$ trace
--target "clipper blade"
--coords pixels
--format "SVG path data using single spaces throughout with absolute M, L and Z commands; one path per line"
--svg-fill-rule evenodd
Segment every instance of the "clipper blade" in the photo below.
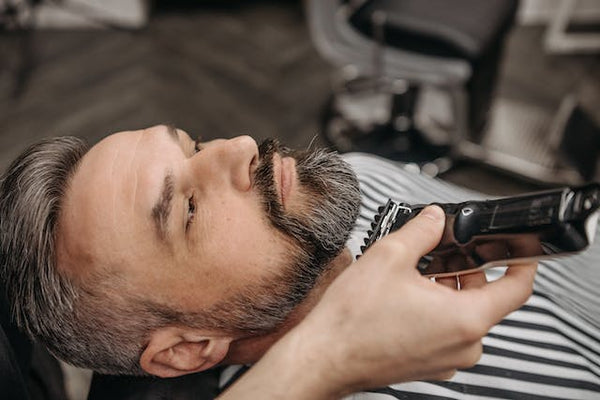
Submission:
M 371 229 L 367 232 L 367 236 L 364 240 L 364 245 L 360 247 L 361 253 L 357 257 L 357 259 L 374 243 L 391 232 L 397 229 L 406 223 L 412 214 L 412 209 L 407 203 L 398 203 L 390 199 L 385 205 L 378 208 L 378 212 L 375 216 L 371 224 Z

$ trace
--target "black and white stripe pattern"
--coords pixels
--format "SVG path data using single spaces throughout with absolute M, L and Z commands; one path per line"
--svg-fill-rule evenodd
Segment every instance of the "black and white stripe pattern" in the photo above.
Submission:
M 541 262 L 536 278 L 533 295 L 521 309 L 509 315 L 483 339 L 484 353 L 476 367 L 459 372 L 448 382 L 410 382 L 348 396 L 347 400 L 445 399 L 600 399 L 600 295 L 600 243 L 596 242 L 592 248 L 579 255 Z M 482 198 L 480 194 L 420 175 L 390 161 L 364 154 L 348 154 L 343 157 L 355 168 L 361 186 L 362 202 L 359 219 L 348 243 L 351 252 L 357 254 L 376 209 L 390 198 L 408 203 L 453 202 Z M 231 376 L 240 376 L 240 366 L 227 368 L 221 378 L 222 386 L 231 382 Z M 488 272 L 489 279 L 495 279 L 502 275 L 502 269 L 495 269 Z

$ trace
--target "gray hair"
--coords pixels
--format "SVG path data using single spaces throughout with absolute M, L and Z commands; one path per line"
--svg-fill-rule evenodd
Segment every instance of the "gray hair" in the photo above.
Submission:
M 127 291 L 123 276 L 106 266 L 93 266 L 83 280 L 70 275 L 58 266 L 55 248 L 62 202 L 72 177 L 89 147 L 82 140 L 72 137 L 59 137 L 45 140 L 31 146 L 12 163 L 0 182 L 0 272 L 5 282 L 14 317 L 18 325 L 34 339 L 40 340 L 56 356 L 74 365 L 105 373 L 139 375 L 144 373 L 139 364 L 139 359 L 153 331 L 168 325 L 199 327 L 231 333 L 262 334 L 283 322 L 287 315 L 308 293 L 331 259 L 340 252 L 358 213 L 359 193 L 353 172 L 338 158 L 324 152 L 315 152 L 299 157 L 299 180 L 314 191 L 313 198 L 319 193 L 331 193 L 323 200 L 330 205 L 321 211 L 323 204 L 310 204 L 314 214 L 304 221 L 292 216 L 280 216 L 272 223 L 298 240 L 296 260 L 282 271 L 282 275 L 247 288 L 234 297 L 221 301 L 205 310 L 185 313 Z M 272 171 L 264 176 L 265 186 L 272 185 Z
M 9 166 L 0 183 L 0 248 L 1 272 L 7 288 L 7 293 L 15 321 L 29 336 L 42 342 L 58 357 L 77 366 L 92 368 L 100 372 L 113 373 L 142 374 L 138 360 L 146 335 L 150 330 L 180 317 L 166 309 L 157 309 L 140 299 L 132 304 L 131 299 L 117 293 L 118 278 L 98 275 L 84 282 L 76 281 L 58 269 L 55 250 L 57 227 L 63 197 L 81 159 L 88 150 L 88 145 L 80 139 L 73 137 L 58 137 L 41 141 L 29 147 Z

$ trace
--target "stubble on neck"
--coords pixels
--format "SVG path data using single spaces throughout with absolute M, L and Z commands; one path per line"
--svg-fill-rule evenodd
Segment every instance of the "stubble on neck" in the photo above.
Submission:
M 351 254 L 348 248 L 344 248 L 344 250 L 336 257 L 332 261 L 322 276 L 320 276 L 315 286 L 304 300 L 291 312 L 282 325 L 275 330 L 264 335 L 251 337 L 244 337 L 237 340 L 232 343 L 228 354 L 220 365 L 243 364 L 249 364 L 257 362 L 271 346 L 294 327 L 302 321 L 306 316 L 317 304 L 331 283 L 352 263 L 353 259 Z

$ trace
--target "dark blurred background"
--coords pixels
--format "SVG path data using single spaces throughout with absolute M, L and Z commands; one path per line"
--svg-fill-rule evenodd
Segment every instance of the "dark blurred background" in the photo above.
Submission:
M 311 39 L 303 2 L 296 0 L 184 1 L 100 0 L 41 1 L 0 0 L 0 166 L 1 170 L 28 145 L 43 137 L 59 135 L 77 135 L 93 143 L 116 131 L 142 128 L 161 123 L 170 123 L 204 139 L 250 134 L 257 138 L 276 137 L 291 147 L 305 147 L 312 143 L 327 145 L 322 135 L 322 118 L 338 69 L 321 57 Z M 572 95 L 586 115 L 597 124 L 600 120 L 600 57 L 597 51 L 553 51 L 545 44 L 547 28 L 560 1 L 521 1 L 515 25 L 508 33 L 494 96 L 521 102 L 551 119 L 567 95 Z M 440 178 L 497 196 L 542 188 L 548 185 L 463 159 Z M 575 15 L 588 18 L 586 24 L 597 28 L 600 15 L 597 0 L 584 3 Z M 70 389 L 76 396 L 85 397 L 85 382 L 78 389 L 76 381 Z
M 294 147 L 305 147 L 313 140 L 323 145 L 319 119 L 332 88 L 332 77 L 336 69 L 318 54 L 310 37 L 302 1 L 142 1 L 102 2 L 105 8 L 94 8 L 94 0 L 39 2 L 37 14 L 24 18 L 24 30 L 5 28 L 0 37 L 0 165 L 2 169 L 27 145 L 42 137 L 54 135 L 78 135 L 93 143 L 112 132 L 168 122 L 206 139 L 248 134 L 261 138 L 273 136 Z M 575 94 L 583 107 L 596 121 L 600 120 L 600 66 L 598 54 L 550 54 L 544 49 L 545 19 L 552 13 L 551 2 L 533 2 L 521 6 L 516 25 L 509 33 L 499 73 L 496 94 L 524 101 L 552 115 L 567 94 Z M 539 184 L 496 171 L 476 163 L 460 162 L 442 178 L 492 194 L 505 194 L 538 188 Z

